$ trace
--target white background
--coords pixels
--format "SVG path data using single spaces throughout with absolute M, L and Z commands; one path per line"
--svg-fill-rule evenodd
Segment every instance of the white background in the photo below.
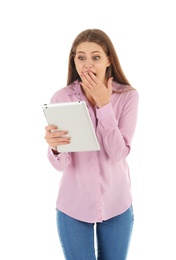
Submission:
M 73 40 L 80 31 L 89 28 L 98 28 L 104 30 L 111 38 L 115 46 L 124 71 L 131 84 L 139 91 L 140 97 L 138 123 L 130 155 L 128 159 L 131 172 L 135 217 L 135 224 L 128 260 L 137 260 L 176 259 L 175 244 L 176 220 L 175 205 L 176 191 L 175 186 L 176 162 L 175 114 L 176 110 L 175 99 L 175 70 L 176 50 L 175 27 L 176 23 L 174 1 L 144 1 L 140 0 L 108 1 L 74 1 L 18 0 L 14 1 L 2 0 L 0 4 L 0 106 L 0 147 L 0 259 L 5 260 L 16 259 L 20 260 L 43 259 L 53 260 L 64 259 L 57 235 L 55 219 L 55 205 L 59 182 L 61 174 L 55 171 L 49 163 L 46 156 L 47 146 L 44 140 L 44 127 L 46 123 L 41 108 L 41 104 L 49 101 L 54 92 L 65 86 L 67 75 L 67 61 L 70 48 Z

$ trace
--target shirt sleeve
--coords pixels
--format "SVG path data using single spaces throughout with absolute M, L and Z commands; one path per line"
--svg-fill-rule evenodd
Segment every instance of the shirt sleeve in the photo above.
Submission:
M 130 151 L 132 139 L 135 131 L 137 120 L 138 104 L 139 96 L 137 90 L 129 92 L 127 99 L 126 97 L 120 115 L 116 115 L 120 112 L 114 110 L 111 103 L 97 110 L 98 130 L 102 138 L 103 145 L 105 150 L 107 154 L 113 162 L 120 162 L 126 158 Z
M 53 154 L 52 150 L 49 146 L 48 148 L 48 154 L 47 154 L 49 161 L 53 167 L 57 170 L 61 172 L 65 170 L 70 163 L 71 159 L 70 155 L 68 154 L 70 153 L 60 153 L 57 155 Z

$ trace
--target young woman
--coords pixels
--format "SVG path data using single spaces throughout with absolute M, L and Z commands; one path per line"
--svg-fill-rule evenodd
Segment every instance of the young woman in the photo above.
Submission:
M 131 149 L 131 143 L 136 128 L 138 105 L 138 92 L 131 86 L 123 72 L 114 47 L 109 37 L 102 30 L 96 29 L 87 29 L 79 34 L 73 42 L 70 52 L 68 66 L 68 73 L 67 86 L 57 91 L 51 98 L 51 102 L 66 102 L 83 100 L 86 102 L 100 145 L 100 151 L 64 153 L 58 153 L 56 146 L 69 144 L 72 140 L 64 135 L 68 132 L 58 128 L 54 133 L 55 126 L 51 125 L 45 128 L 46 132 L 45 139 L 49 146 L 48 151 L 48 159 L 57 171 L 62 172 L 62 176 L 60 184 L 56 206 L 58 232 L 66 260 L 95 260 L 97 254 L 97 259 L 102 260 L 126 260 L 131 237 L 134 217 L 133 214 L 130 175 L 129 168 L 126 159 Z M 96 231 L 97 253 L 95 252 L 94 243 L 94 231 Z

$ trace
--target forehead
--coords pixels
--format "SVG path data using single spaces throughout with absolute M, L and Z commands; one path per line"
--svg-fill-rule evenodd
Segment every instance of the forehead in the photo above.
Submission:
M 100 53 L 104 52 L 101 46 L 96 43 L 92 42 L 83 42 L 77 46 L 76 50 L 77 54 L 79 52 L 83 52 L 87 53 L 87 52 L 89 53 L 94 52 L 98 51 L 96 52 L 102 52 Z

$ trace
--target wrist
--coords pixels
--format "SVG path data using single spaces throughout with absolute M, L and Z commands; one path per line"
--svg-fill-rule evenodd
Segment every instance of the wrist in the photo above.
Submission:
M 99 104 L 98 105 L 99 108 L 103 107 L 110 103 L 110 100 L 106 102 L 103 102 Z
M 54 155 L 58 155 L 60 153 L 57 151 L 57 147 L 51 147 L 51 149 Z

